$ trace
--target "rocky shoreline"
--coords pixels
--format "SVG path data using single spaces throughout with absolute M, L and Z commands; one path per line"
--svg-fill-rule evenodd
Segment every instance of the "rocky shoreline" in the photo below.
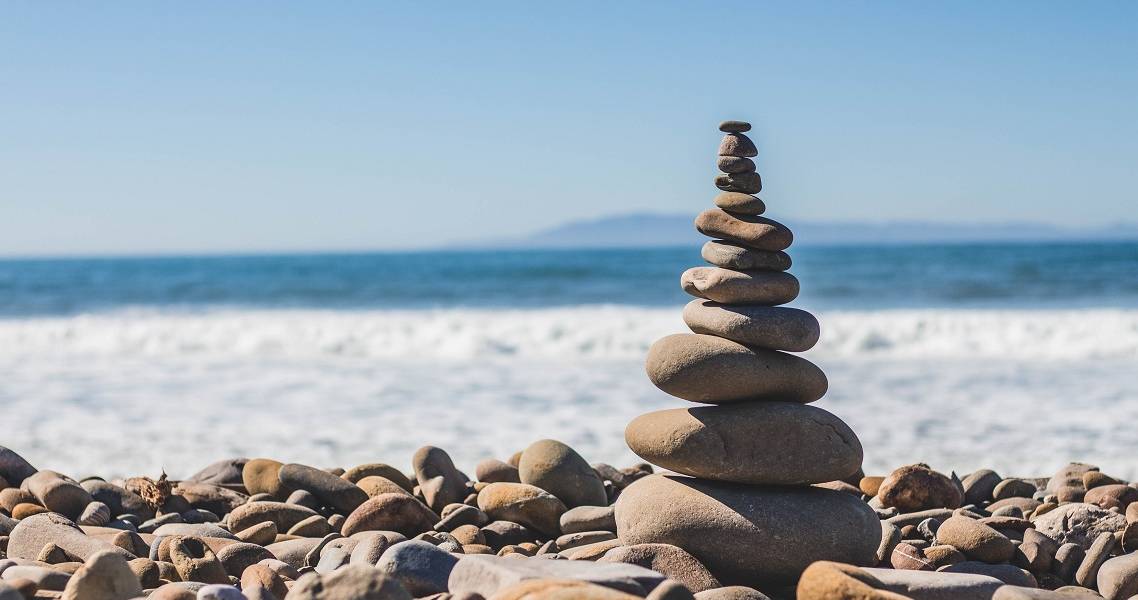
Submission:
M 738 600 L 769 598 L 964 599 L 1131 598 L 1138 590 L 1138 488 L 1087 465 L 1070 464 L 1050 478 L 1004 478 L 990 470 L 945 475 L 919 464 L 902 467 L 884 476 L 862 476 L 805 487 L 756 486 L 735 498 L 718 494 L 721 504 L 706 502 L 724 484 L 658 472 L 645 463 L 624 468 L 589 463 L 574 450 L 555 440 L 540 440 L 506 460 L 484 459 L 469 478 L 437 447 L 420 448 L 407 470 L 381 462 L 327 470 L 263 458 L 222 460 L 181 481 L 140 477 L 111 481 L 93 477 L 78 479 L 33 466 L 11 449 L 0 448 L 0 599 L 61 598 L 89 600 L 170 599 L 309 600 L 403 598 L 467 599 L 549 598 Z M 676 528 L 677 522 L 691 527 L 692 534 L 663 541 L 636 541 L 645 527 Z M 816 559 L 839 547 L 872 546 L 872 555 L 847 563 Z M 875 518 L 872 533 L 848 523 L 848 505 L 860 505 Z M 782 514 L 777 531 L 752 530 L 760 521 L 746 514 Z M 777 568 L 803 564 L 805 570 L 785 576 Z M 727 527 L 728 535 L 709 534 Z

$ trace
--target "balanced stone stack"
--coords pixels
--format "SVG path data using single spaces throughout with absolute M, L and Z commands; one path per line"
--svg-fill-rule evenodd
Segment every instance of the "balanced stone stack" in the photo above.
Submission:
M 626 429 L 626 442 L 642 459 L 681 475 L 652 475 L 625 489 L 615 505 L 619 537 L 625 544 L 668 543 L 682 547 L 704 562 L 722 582 L 756 586 L 790 584 L 814 561 L 825 560 L 862 565 L 873 564 L 881 529 L 875 512 L 854 494 L 812 485 L 848 479 L 861 472 L 862 446 L 853 431 L 837 416 L 808 404 L 822 397 L 829 383 L 820 368 L 793 353 L 810 349 L 819 338 L 819 323 L 809 312 L 782 306 L 798 297 L 799 281 L 789 273 L 792 233 L 786 226 L 764 217 L 765 203 L 754 195 L 763 187 L 753 159 L 758 154 L 755 144 L 744 134 L 752 127 L 746 122 L 728 121 L 719 126 L 725 134 L 719 148 L 716 205 L 695 218 L 696 229 L 714 239 L 703 246 L 702 255 L 712 266 L 691 268 L 680 277 L 683 289 L 697 298 L 685 307 L 683 318 L 693 333 L 671 335 L 656 342 L 649 351 L 646 368 L 650 379 L 662 390 L 681 399 L 707 405 L 658 411 L 637 417 Z

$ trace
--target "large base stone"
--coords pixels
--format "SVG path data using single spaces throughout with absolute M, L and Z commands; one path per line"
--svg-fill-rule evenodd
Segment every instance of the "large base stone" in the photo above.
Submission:
M 873 564 L 881 532 L 878 516 L 863 501 L 851 494 L 813 487 L 793 488 L 761 487 L 714 482 L 673 475 L 652 475 L 639 480 L 624 490 L 617 500 L 615 511 L 619 538 L 626 544 L 663 543 L 679 546 L 697 558 L 725 585 L 745 585 L 753 587 L 795 581 L 811 562 L 825 560 L 861 565 Z

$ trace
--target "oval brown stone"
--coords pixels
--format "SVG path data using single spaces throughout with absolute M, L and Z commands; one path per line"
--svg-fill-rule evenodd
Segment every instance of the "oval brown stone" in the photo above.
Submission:
M 405 493 L 381 493 L 363 503 L 349 515 L 343 525 L 341 533 L 346 537 L 362 531 L 395 531 L 408 537 L 412 537 L 430 529 L 440 518 L 418 499 Z
M 948 477 L 933 470 L 924 464 L 915 464 L 901 467 L 890 473 L 880 485 L 877 497 L 884 507 L 895 507 L 903 512 L 914 512 L 928 509 L 941 508 L 953 509 L 961 506 L 963 499 L 963 490 Z
M 750 138 L 741 133 L 729 133 L 722 138 L 718 151 L 718 156 L 724 156 L 754 157 L 758 154 L 756 146 Z
M 666 393 L 690 401 L 717 404 L 759 399 L 780 400 L 807 403 L 821 398 L 826 392 L 828 384 L 825 374 L 814 364 L 800 357 L 776 351 L 750 348 L 732 341 L 714 336 L 697 334 L 674 334 L 658 340 L 650 348 L 646 363 L 647 374 L 654 384 Z
M 808 312 L 795 308 L 779 307 L 726 305 L 706 300 L 694 300 L 687 304 L 683 312 L 684 321 L 694 333 L 714 335 L 754 347 L 795 352 L 807 351 L 817 343 L 820 333 L 820 326 L 816 318 Z
M 755 196 L 738 192 L 722 192 L 715 197 L 713 201 L 716 206 L 724 210 L 732 213 L 748 215 L 760 215 L 766 210 L 765 203 L 760 199 Z
M 560 532 L 560 517 L 568 509 L 557 497 L 535 486 L 522 483 L 491 483 L 480 491 L 477 498 L 478 508 L 494 519 L 509 521 L 523 525 L 548 536 L 557 536 Z
M 637 417 L 626 427 L 625 436 L 628 446 L 640 457 L 651 463 L 675 472 L 705 479 L 751 484 L 796 485 L 819 483 L 843 479 L 858 471 L 863 457 L 862 446 L 853 431 L 838 417 L 819 408 L 792 402 L 762 401 L 651 412 Z
M 556 440 L 545 439 L 533 443 L 523 451 L 518 468 L 521 483 L 536 486 L 554 495 L 568 507 L 605 505 L 607 501 L 604 483 L 587 461 L 569 446 Z
M 759 216 L 729 213 L 720 208 L 714 208 L 703 211 L 695 220 L 695 227 L 701 233 L 708 236 L 732 241 L 757 250 L 780 251 L 789 247 L 793 241 L 793 234 L 787 227 L 773 220 Z
M 713 240 L 705 243 L 701 251 L 702 257 L 708 262 L 716 266 L 736 270 L 756 270 L 785 271 L 791 267 L 792 261 L 789 255 L 784 252 L 774 252 L 754 250 L 742 245 L 722 240 Z
M 690 295 L 727 304 L 748 304 L 769 306 L 789 303 L 797 297 L 800 287 L 798 279 L 789 273 L 778 271 L 738 271 L 713 267 L 694 267 L 684 272 L 681 277 L 681 287 Z
M 664 543 L 681 547 L 701 561 L 723 584 L 763 587 L 774 582 L 793 582 L 813 561 L 828 560 L 858 565 L 868 565 L 874 562 L 881 530 L 877 516 L 864 502 L 850 494 L 813 487 L 763 487 L 702 480 L 679 476 L 652 475 L 637 481 L 622 492 L 615 505 L 618 536 L 625 544 Z
M 714 181 L 716 186 L 723 191 L 734 192 L 749 194 L 754 194 L 762 191 L 762 182 L 761 177 L 757 172 L 753 172 L 730 173 L 722 173 L 717 175 Z
M 721 156 L 717 158 L 717 166 L 723 173 L 740 173 L 753 172 L 757 169 L 754 161 L 749 158 L 729 156 Z
M 751 128 L 751 124 L 745 121 L 733 120 L 724 120 L 719 125 L 719 130 L 726 133 L 741 133 L 749 131 Z

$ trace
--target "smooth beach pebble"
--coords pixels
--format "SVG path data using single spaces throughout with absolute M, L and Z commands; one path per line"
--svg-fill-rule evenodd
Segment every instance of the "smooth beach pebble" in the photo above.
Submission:
M 625 436 L 629 447 L 641 458 L 672 471 L 700 478 L 749 484 L 800 485 L 840 480 L 858 471 L 863 457 L 862 447 L 854 432 L 839 418 L 828 412 L 812 406 L 788 402 L 761 401 L 726 405 L 663 410 L 640 415 L 627 426 Z
M 760 199 L 752 195 L 738 192 L 732 192 L 724 191 L 715 196 L 713 202 L 719 208 L 729 213 L 736 215 L 746 215 L 757 216 L 763 214 L 766 209 L 765 203 Z M 737 160 L 750 160 L 748 159 L 734 159 Z
M 813 561 L 828 560 L 859 565 L 873 564 L 881 530 L 876 514 L 861 500 L 847 493 L 809 487 L 762 487 L 701 480 L 682 476 L 651 475 L 636 482 L 623 491 L 616 503 L 617 536 L 626 544 L 662 543 L 679 546 L 697 558 L 721 583 L 760 587 L 775 582 L 792 583 Z
M 718 127 L 719 131 L 727 133 L 743 133 L 751 130 L 752 127 L 750 123 L 744 121 L 734 120 L 725 120 L 720 123 Z
M 409 537 L 429 530 L 439 520 L 438 516 L 419 500 L 405 493 L 383 493 L 367 500 L 348 516 L 342 527 L 343 535 L 348 536 L 365 531 L 393 531 Z
M 683 320 L 693 332 L 725 338 L 748 346 L 793 352 L 807 351 L 817 343 L 820 333 L 820 326 L 816 318 L 808 312 L 796 308 L 728 305 L 706 300 L 695 300 L 687 304 L 683 312 Z
M 715 176 L 714 182 L 717 188 L 724 191 L 748 194 L 755 194 L 762 191 L 762 180 L 760 175 L 756 172 L 743 172 L 739 173 L 722 173 Z
M 660 573 L 671 579 L 681 583 L 692 592 L 699 592 L 720 587 L 721 583 L 693 556 L 681 548 L 670 544 L 638 544 L 614 548 L 598 559 L 598 563 L 609 563 L 614 562 L 637 565 Z
M 904 512 L 913 512 L 927 509 L 960 507 L 963 501 L 963 492 L 952 480 L 923 464 L 915 464 L 896 469 L 886 477 L 880 485 L 877 497 L 884 507 L 895 507 Z
M 793 233 L 785 225 L 761 216 L 729 213 L 721 208 L 712 208 L 704 211 L 695 218 L 695 227 L 699 232 L 710 237 L 732 241 L 754 249 L 775 252 L 787 249 L 793 243 Z
M 569 508 L 580 506 L 593 506 L 607 504 L 607 497 L 603 482 L 587 461 L 568 445 L 555 440 L 545 439 L 533 443 L 524 450 L 520 459 L 518 469 L 521 482 L 538 487 L 554 495 Z
M 756 157 L 758 153 L 757 148 L 751 139 L 742 133 L 728 133 L 721 141 L 718 151 L 718 156 Z
M 773 306 L 789 303 L 797 297 L 800 287 L 797 278 L 787 272 L 767 271 L 737 271 L 713 267 L 694 267 L 684 272 L 681 277 L 681 288 L 690 295 L 726 304 Z
M 568 510 L 563 502 L 555 496 L 544 490 L 535 486 L 522 483 L 491 483 L 478 494 L 478 508 L 494 519 L 512 521 L 533 529 L 545 535 L 554 536 L 560 533 L 560 517 Z
M 426 446 L 417 450 L 412 459 L 412 464 L 415 474 L 415 478 L 429 507 L 433 510 L 438 511 L 448 504 L 462 501 L 466 496 L 466 478 L 458 471 L 449 455 L 441 448 Z
M 733 270 L 784 271 L 789 269 L 793 264 L 788 254 L 780 251 L 774 252 L 755 250 L 739 244 L 722 240 L 713 240 L 705 243 L 701 250 L 702 258 L 713 265 Z
M 292 489 L 308 491 L 316 496 L 324 505 L 343 513 L 348 514 L 368 499 L 368 495 L 356 485 L 340 477 L 323 470 L 304 465 L 294 463 L 283 465 L 278 472 L 278 476 L 283 486 Z
M 942 522 L 936 533 L 936 539 L 941 543 L 953 546 L 970 559 L 993 563 L 1001 563 L 1011 559 L 1015 549 L 1010 540 L 992 528 L 966 517 L 954 516 Z
M 750 158 L 729 156 L 720 156 L 717 160 L 717 166 L 722 172 L 731 174 L 738 173 L 754 172 L 756 169 L 756 165 Z
M 772 350 L 752 349 L 732 341 L 710 335 L 692 334 L 674 334 L 657 340 L 650 348 L 646 362 L 646 370 L 651 381 L 666 393 L 690 401 L 717 404 L 759 399 L 781 400 L 809 403 L 825 395 L 828 383 L 824 372 L 812 363 L 800 357 Z

